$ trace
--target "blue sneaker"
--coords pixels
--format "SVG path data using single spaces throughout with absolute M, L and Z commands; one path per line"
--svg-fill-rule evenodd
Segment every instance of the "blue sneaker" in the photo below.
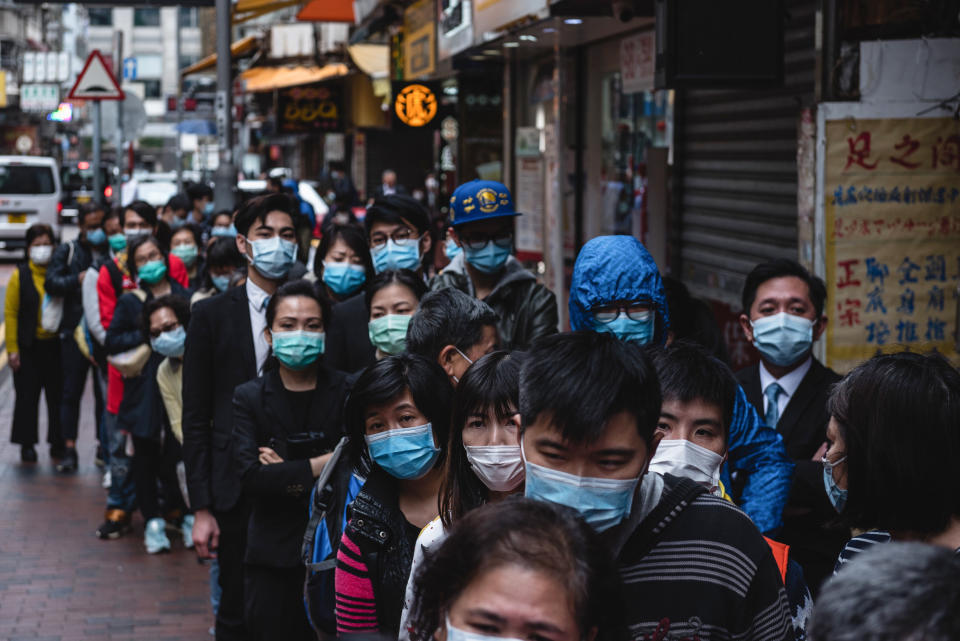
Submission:
M 195 519 L 194 515 L 188 513 L 183 519 L 180 525 L 180 529 L 182 534 L 184 547 L 190 549 L 194 547 L 194 542 L 192 536 L 192 529 L 194 525 Z
M 162 552 L 169 551 L 171 547 L 170 542 L 166 534 L 165 529 L 166 525 L 164 519 L 160 518 L 155 518 L 148 521 L 145 528 L 145 546 L 148 554 L 156 554 Z

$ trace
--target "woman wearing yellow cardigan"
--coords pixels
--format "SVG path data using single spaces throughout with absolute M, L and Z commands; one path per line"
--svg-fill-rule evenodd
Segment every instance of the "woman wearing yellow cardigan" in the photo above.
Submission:
M 16 393 L 11 442 L 21 445 L 21 460 L 26 463 L 37 462 L 37 454 L 34 447 L 38 440 L 38 413 L 41 388 L 45 391 L 48 419 L 48 439 L 52 458 L 62 456 L 63 445 L 60 427 L 60 404 L 62 393 L 62 380 L 60 345 L 57 333 L 43 329 L 40 322 L 46 272 L 54 247 L 54 233 L 47 224 L 34 224 L 26 231 L 27 259 L 11 276 L 6 290 L 5 309 L 5 340 Z

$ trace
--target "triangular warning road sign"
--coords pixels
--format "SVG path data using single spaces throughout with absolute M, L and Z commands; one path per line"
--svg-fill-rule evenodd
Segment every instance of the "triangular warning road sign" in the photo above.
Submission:
M 111 72 L 107 63 L 99 51 L 99 50 L 92 51 L 68 96 L 68 100 L 124 100 L 124 93 Z

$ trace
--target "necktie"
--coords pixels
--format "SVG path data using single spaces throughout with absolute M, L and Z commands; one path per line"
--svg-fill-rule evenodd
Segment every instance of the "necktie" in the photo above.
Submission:
M 767 406 L 765 414 L 765 421 L 768 426 L 775 429 L 779 419 L 778 398 L 783 391 L 779 384 L 775 382 L 769 385 L 763 392 L 767 400 Z

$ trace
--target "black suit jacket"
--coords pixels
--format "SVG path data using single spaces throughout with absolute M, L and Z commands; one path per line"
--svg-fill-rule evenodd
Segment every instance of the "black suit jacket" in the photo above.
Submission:
M 306 425 L 297 425 L 287 402 L 287 394 L 277 369 L 269 370 L 263 376 L 238 386 L 233 396 L 234 425 L 233 430 L 233 449 L 235 464 L 242 481 L 243 492 L 251 508 L 244 562 L 271 567 L 295 567 L 301 564 L 300 551 L 309 513 L 308 498 L 313 485 L 313 477 L 308 459 L 265 465 L 259 462 L 259 447 L 270 446 L 272 438 L 283 444 L 287 436 L 306 431 L 322 433 L 325 438 L 325 450 L 332 450 L 344 434 L 343 408 L 348 389 L 347 375 L 321 365 Z
M 363 291 L 334 306 L 331 316 L 331 321 L 326 329 L 326 364 L 330 367 L 348 373 L 358 372 L 376 362 L 376 350 L 370 342 L 368 330 L 369 316 L 365 300 L 365 295 Z
M 836 525 L 837 515 L 826 494 L 823 481 L 823 465 L 812 458 L 825 440 L 829 416 L 827 402 L 832 386 L 843 377 L 813 358 L 810 368 L 786 406 L 776 428 L 783 438 L 787 453 L 796 465 L 790 497 L 784 513 L 784 529 L 779 539 L 791 546 L 798 560 L 804 567 L 807 580 L 812 592 L 816 593 L 821 581 L 828 576 L 843 544 L 849 537 L 849 531 Z M 761 387 L 759 364 L 740 370 L 736 375 L 749 400 L 760 416 L 764 417 L 764 398 Z
M 256 355 L 250 320 L 246 287 L 232 287 L 222 294 L 199 302 L 194 306 L 186 340 L 183 375 L 183 454 L 192 509 L 230 510 L 236 505 L 240 496 L 240 480 L 235 468 L 230 447 L 233 425 L 233 410 L 232 401 L 235 387 L 257 377 Z

